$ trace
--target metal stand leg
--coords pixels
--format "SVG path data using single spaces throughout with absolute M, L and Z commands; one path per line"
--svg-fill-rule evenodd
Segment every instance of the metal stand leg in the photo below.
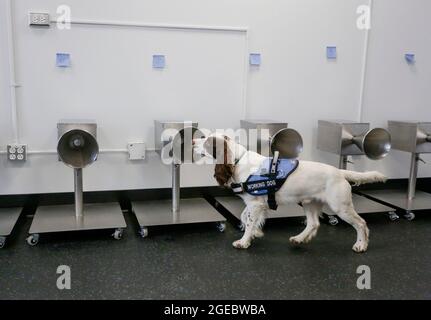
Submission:
M 180 164 L 176 164 L 174 161 L 172 164 L 172 200 L 171 209 L 173 217 L 173 221 L 174 223 L 179 221 L 180 207 L 180 180 L 181 176 L 180 172 L 181 170 Z M 144 238 L 148 237 L 149 231 L 148 232 L 148 227 L 144 226 L 141 226 L 139 231 L 139 235 L 143 238 Z
M 339 164 L 339 168 L 343 170 L 346 170 L 347 168 L 348 160 L 348 156 L 343 155 L 341 156 L 340 157 Z
M 180 164 L 177 164 L 173 163 L 172 168 L 172 212 L 175 214 L 179 213 L 180 209 Z
M 408 196 L 407 194 L 408 208 L 404 216 L 407 220 L 411 221 L 415 219 L 415 214 L 410 210 L 411 206 L 411 204 L 414 200 L 416 192 L 416 186 L 418 170 L 418 166 L 420 158 L 419 154 L 415 153 L 412 153 L 410 171 L 408 185 Z
M 83 215 L 83 184 L 82 169 L 80 168 L 75 168 L 74 171 L 74 186 L 75 206 L 75 212 L 76 218 L 81 218 Z
M 410 173 L 409 177 L 408 190 L 408 198 L 409 200 L 413 200 L 415 196 L 416 187 L 416 183 L 418 170 L 419 154 L 413 153 L 411 159 Z

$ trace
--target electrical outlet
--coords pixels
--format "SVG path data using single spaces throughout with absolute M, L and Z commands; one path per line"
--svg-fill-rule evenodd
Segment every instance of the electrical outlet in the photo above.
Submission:
M 128 148 L 129 154 L 129 160 L 141 160 L 145 159 L 145 155 L 146 149 L 145 143 L 139 142 L 135 142 L 137 143 L 128 143 L 127 150 Z
M 12 145 L 7 145 L 7 152 L 8 160 L 11 161 L 26 161 L 27 157 L 27 145 L 19 144 L 10 144 Z
M 50 26 L 50 18 L 49 13 L 36 13 L 30 12 L 29 15 L 29 25 L 32 26 Z

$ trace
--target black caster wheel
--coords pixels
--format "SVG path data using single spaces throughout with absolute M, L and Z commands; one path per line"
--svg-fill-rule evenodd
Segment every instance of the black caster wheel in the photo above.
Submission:
M 389 218 L 391 221 L 395 221 L 399 220 L 400 217 L 395 213 L 397 212 L 389 212 L 388 214 Z
M 328 218 L 328 222 L 331 226 L 335 226 L 338 225 L 339 221 L 337 217 L 335 216 L 329 216 Z
M 119 228 L 120 229 L 116 229 L 112 235 L 112 237 L 116 240 L 121 240 L 123 236 L 123 229 Z
M 139 235 L 143 238 L 149 237 L 148 236 L 148 228 L 146 227 L 141 227 L 140 232 L 139 230 Z
M 218 231 L 220 232 L 224 232 L 226 228 L 226 224 L 223 222 L 218 222 L 216 225 Z
M 409 211 L 404 215 L 404 218 L 409 221 L 411 221 L 415 219 L 415 214 L 413 212 Z
M 36 246 L 38 244 L 39 240 L 39 234 L 32 234 L 28 236 L 26 240 L 28 245 L 32 246 Z
M 5 245 L 6 241 L 6 237 L 2 237 L 4 236 L 0 237 L 0 249 L 2 249 Z

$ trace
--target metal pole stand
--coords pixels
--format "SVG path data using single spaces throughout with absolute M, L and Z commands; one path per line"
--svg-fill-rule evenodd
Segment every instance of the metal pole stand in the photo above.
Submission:
M 417 153 L 412 153 L 411 158 L 410 170 L 408 183 L 407 206 L 406 212 L 404 216 L 408 221 L 414 220 L 415 216 L 415 215 L 412 210 L 413 206 L 413 202 L 415 198 L 416 194 L 416 188 L 418 169 L 420 159 L 420 155 Z
M 406 152 L 411 155 L 410 168 L 408 183 L 408 189 L 404 188 L 381 190 L 371 190 L 363 193 L 372 198 L 387 204 L 393 206 L 404 213 L 403 217 L 410 221 L 416 217 L 413 212 L 431 209 L 431 193 L 416 189 L 416 185 L 419 165 L 419 161 L 423 161 L 420 157 L 421 154 L 431 154 L 431 122 L 415 121 L 388 121 L 388 125 L 392 138 L 392 144 L 394 149 Z
M 83 194 L 83 168 L 74 168 L 74 205 L 69 205 L 47 206 L 38 207 L 29 231 L 29 236 L 26 240 L 29 245 L 33 246 L 37 245 L 41 234 L 55 232 L 64 232 L 90 230 L 111 229 L 115 230 L 111 237 L 117 240 L 122 239 L 124 227 L 126 229 L 126 223 L 120 205 L 116 203 L 87 204 L 84 211 Z
M 176 225 L 181 225 L 203 223 L 215 223 L 219 231 L 223 232 L 225 228 L 225 223 L 226 219 L 206 200 L 202 197 L 181 199 L 181 164 L 185 162 L 184 155 L 191 151 L 193 132 L 197 132 L 197 123 L 192 127 L 185 127 L 185 122 L 181 121 L 171 122 L 159 121 L 155 121 L 155 136 L 162 139 L 156 139 L 156 147 L 163 160 L 166 155 L 170 160 L 169 164 L 171 173 L 171 188 L 170 192 L 171 196 L 167 199 L 160 198 L 151 200 L 132 200 L 131 203 L 133 212 L 139 224 L 139 235 L 143 238 L 149 237 L 149 227 Z M 164 136 L 164 131 L 168 129 L 173 129 L 178 130 L 174 137 L 169 138 Z M 161 143 L 157 145 L 157 140 Z
M 340 157 L 339 164 L 339 168 L 343 170 L 346 170 L 347 168 L 348 160 L 348 156 L 344 155 L 341 155 Z
M 418 170 L 418 166 L 420 158 L 419 154 L 415 153 L 412 153 L 411 160 L 410 171 L 408 183 L 408 199 L 412 201 L 415 197 L 416 189 L 416 185 Z
M 180 164 L 175 164 L 173 161 L 172 168 L 172 205 L 173 221 L 178 221 L 180 210 L 180 187 L 181 169 Z
M 139 234 L 142 238 L 148 237 L 149 233 L 148 227 L 186 224 L 203 223 L 207 223 L 212 222 L 216 223 L 217 229 L 222 233 L 225 229 L 225 223 L 226 219 L 221 215 L 203 198 L 199 198 L 181 199 L 180 192 L 181 164 L 177 164 L 173 162 L 171 166 L 172 178 L 172 184 L 171 199 L 167 200 L 132 201 L 133 212 L 137 219 L 140 227 Z
M 404 211 L 404 218 L 410 221 L 414 220 L 415 218 L 414 210 L 429 210 L 431 207 L 431 195 L 428 193 L 420 190 L 416 190 L 417 177 L 419 164 L 419 161 L 423 161 L 420 157 L 420 153 L 411 153 L 411 160 L 407 194 L 405 189 L 395 190 L 375 190 L 366 192 L 365 194 L 382 202 L 394 205 L 397 208 Z
M 99 147 L 97 141 L 97 123 L 93 120 L 60 120 L 57 124 L 58 139 L 57 150 L 59 159 L 66 165 L 73 168 L 74 190 L 74 203 L 70 204 L 41 206 L 36 209 L 27 239 L 27 243 L 32 246 L 36 245 L 39 241 L 40 234 L 59 232 L 67 232 L 114 229 L 113 237 L 118 240 L 122 238 L 123 230 L 127 226 L 120 206 L 118 202 L 108 203 L 93 203 L 85 205 L 84 210 L 83 193 L 83 169 L 96 161 L 99 153 Z
M 83 216 L 83 183 L 82 168 L 75 168 L 74 171 L 74 187 L 75 207 L 75 214 L 77 219 L 82 218 Z

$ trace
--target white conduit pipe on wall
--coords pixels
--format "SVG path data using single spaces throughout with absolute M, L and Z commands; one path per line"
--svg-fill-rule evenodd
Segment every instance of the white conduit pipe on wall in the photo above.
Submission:
M 245 60 L 243 86 L 243 102 L 244 116 L 247 116 L 247 98 L 248 70 L 247 66 L 248 46 L 248 27 L 216 26 L 192 25 L 160 24 L 114 21 L 102 20 L 84 20 L 76 19 L 69 22 L 72 24 L 87 25 L 135 27 L 160 29 L 179 30 L 215 31 L 224 32 L 238 32 L 245 33 L 246 37 L 245 44 Z M 11 90 L 11 101 L 12 123 L 15 143 L 19 143 L 19 135 L 17 111 L 16 98 L 16 89 L 17 85 L 15 79 L 15 57 L 14 48 L 13 25 L 12 0 L 7 0 L 8 32 L 9 62 L 10 68 Z M 56 154 L 57 150 L 29 150 L 27 154 Z M 128 149 L 101 149 L 99 153 L 128 153 Z M 153 147 L 152 149 L 147 148 L 146 151 L 157 151 Z M 55 20 L 51 20 L 50 22 L 55 24 L 59 23 Z M 5 154 L 8 152 L 3 150 L 0 154 Z
M 15 45 L 14 40 L 13 21 L 12 0 L 7 0 L 6 3 L 7 40 L 8 50 L 9 68 L 10 90 L 10 95 L 11 117 L 13 136 L 14 143 L 19 143 L 18 111 L 17 108 L 16 93 L 16 89 L 18 86 L 16 82 L 15 65 L 15 56 L 14 47 Z
M 30 150 L 26 153 L 29 154 L 57 154 L 57 150 Z M 99 153 L 128 153 L 128 150 L 126 149 L 101 149 L 100 148 Z M 147 150 L 148 152 L 148 149 Z
M 127 154 L 130 152 L 126 149 L 100 149 L 99 152 L 101 154 L 108 154 L 123 153 Z M 46 154 L 57 154 L 57 150 L 29 150 L 28 149 L 27 154 L 41 155 Z M 154 148 L 147 148 L 144 150 L 148 151 L 152 151 L 154 152 L 158 150 Z M 0 150 L 0 154 L 7 154 L 7 150 Z
M 361 122 L 363 121 L 363 108 L 364 100 L 365 88 L 366 76 L 368 60 L 368 56 L 369 38 L 371 26 L 370 24 L 370 28 L 367 28 L 366 30 L 364 42 L 363 60 L 362 63 L 361 79 L 360 90 L 359 102 L 358 111 L 358 121 Z M 369 0 L 370 16 L 370 23 L 372 22 L 373 0 Z
M 37 155 L 37 154 L 41 155 L 46 154 L 57 154 L 57 150 L 29 150 L 28 149 L 27 154 L 33 154 Z M 99 153 L 128 153 L 128 150 L 126 149 L 101 149 L 100 148 Z M 1 149 L 0 154 L 7 154 L 7 151 Z M 148 149 L 145 150 L 149 151 L 153 151 L 154 150 Z
M 108 20 L 100 20 L 78 19 L 74 19 L 69 22 L 72 24 L 91 25 L 108 26 L 131 27 L 151 28 L 158 29 L 184 30 L 212 31 L 239 32 L 247 32 L 249 28 L 245 27 L 221 26 L 192 25 L 170 24 L 140 23 L 142 22 L 131 22 Z M 54 20 L 49 21 L 54 24 L 61 23 Z

